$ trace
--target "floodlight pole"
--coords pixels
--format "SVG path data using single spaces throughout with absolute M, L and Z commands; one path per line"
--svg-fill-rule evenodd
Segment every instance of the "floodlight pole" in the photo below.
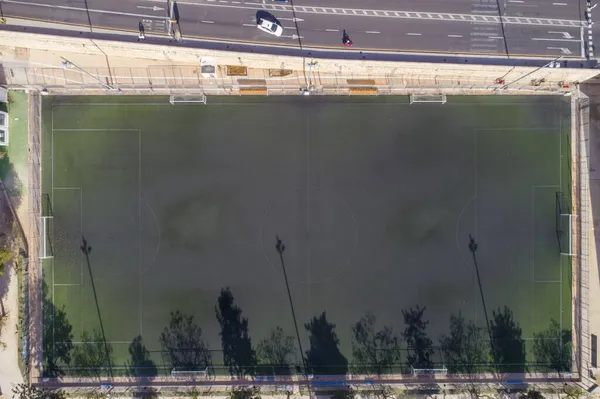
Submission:
M 113 90 L 120 94 L 121 90 L 112 86 L 101 80 L 101 79 L 94 75 L 86 71 L 72 62 L 61 56 L 62 64 L 64 68 L 73 68 L 80 72 L 93 78 L 99 82 L 102 86 L 110 90 Z
M 499 369 L 497 359 L 497 354 L 495 348 L 491 330 L 490 325 L 488 314 L 480 277 L 476 255 L 478 245 L 473 237 L 469 234 L 469 249 L 472 254 L 474 264 L 479 287 L 482 304 L 484 310 L 484 314 L 486 321 L 487 328 L 490 341 L 490 344 L 493 356 L 493 360 L 495 365 L 496 370 L 499 374 Z
M 310 392 L 310 385 L 308 382 L 308 371 L 299 333 L 297 321 L 293 304 L 287 276 L 287 274 L 283 257 L 283 253 L 285 250 L 285 246 L 280 238 L 276 235 L 276 249 L 279 254 L 282 267 L 289 300 L 290 305 L 293 318 L 294 325 L 301 357 L 304 370 L 304 374 L 307 381 L 307 385 Z

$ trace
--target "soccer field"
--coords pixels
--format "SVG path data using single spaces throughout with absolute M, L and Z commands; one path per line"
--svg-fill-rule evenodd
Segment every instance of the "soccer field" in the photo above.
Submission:
M 154 375 L 208 367 L 210 373 L 257 374 L 301 372 L 303 352 L 307 369 L 315 373 L 380 372 L 408 373 L 413 368 L 489 371 L 494 366 L 506 371 L 557 369 L 534 349 L 554 345 L 562 351 L 570 346 L 571 314 L 570 257 L 560 254 L 556 226 L 565 226 L 570 198 L 570 111 L 568 99 L 556 97 L 449 97 L 446 104 L 409 104 L 408 97 L 209 97 L 207 105 L 171 105 L 166 97 L 45 97 L 43 104 L 43 186 L 48 258 L 43 260 L 45 375 Z M 477 328 L 485 356 L 459 366 L 442 338 L 450 335 L 452 314 Z M 407 320 L 416 316 L 432 344 L 426 359 L 410 343 Z M 170 333 L 178 329 L 189 335 L 187 346 Z M 557 211 L 557 193 L 562 193 L 561 211 Z M 284 355 L 273 354 L 273 347 L 284 348 Z

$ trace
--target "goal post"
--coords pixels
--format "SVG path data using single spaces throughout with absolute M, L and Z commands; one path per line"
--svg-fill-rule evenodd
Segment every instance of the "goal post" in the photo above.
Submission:
M 172 369 L 171 374 L 172 377 L 181 378 L 196 378 L 203 379 L 207 378 L 209 374 L 208 371 L 208 366 L 207 368 L 200 370 L 187 370 L 175 368 Z
M 206 95 L 202 94 L 196 95 L 170 95 L 169 101 L 172 105 L 183 104 L 206 104 L 207 100 Z
M 411 374 L 416 377 L 428 377 L 432 378 L 446 376 L 448 372 L 447 368 L 444 365 L 440 368 L 415 368 L 411 365 Z
M 578 216 L 570 213 L 570 208 L 567 200 L 563 192 L 557 190 L 556 195 L 556 210 L 555 214 L 556 220 L 556 233 L 560 255 L 573 256 L 573 247 L 572 249 L 573 240 L 572 236 L 573 218 Z
M 446 94 L 410 94 L 410 104 L 419 103 L 428 103 L 445 104 L 447 100 Z
M 39 219 L 40 225 L 41 239 L 39 251 L 39 259 L 49 259 L 53 258 L 53 252 L 51 235 L 53 219 L 53 216 L 40 216 Z

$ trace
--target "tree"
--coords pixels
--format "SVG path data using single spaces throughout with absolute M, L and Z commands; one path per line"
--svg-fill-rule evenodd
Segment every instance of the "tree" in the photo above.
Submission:
M 141 336 L 136 336 L 129 347 L 130 359 L 128 365 L 129 375 L 137 377 L 145 377 L 156 376 L 158 373 L 155 363 L 151 360 L 149 352 L 143 343 Z
M 234 386 L 229 393 L 229 399 L 261 399 L 260 391 L 257 386 Z
M 534 333 L 533 352 L 537 363 L 541 365 L 545 365 L 558 372 L 569 371 L 571 367 L 571 330 L 561 330 L 559 322 L 552 319 L 548 328 L 540 333 Z
M 325 311 L 318 317 L 314 317 L 304 325 L 309 334 L 309 339 L 310 347 L 306 354 L 306 359 L 308 371 L 313 374 L 328 374 L 343 375 L 347 374 L 348 368 L 348 361 L 342 354 L 339 349 L 339 340 L 335 331 L 336 324 L 328 322 Z
M 290 365 L 294 362 L 293 358 L 295 349 L 294 338 L 286 335 L 281 327 L 277 327 L 272 329 L 268 337 L 262 340 L 257 347 L 257 357 L 261 365 L 269 365 L 275 375 L 287 375 L 291 374 L 291 370 Z
M 489 347 L 484 337 L 485 331 L 481 328 L 477 327 L 472 321 L 467 321 L 459 311 L 459 315 L 451 315 L 450 320 L 450 330 L 449 335 L 442 335 L 440 342 L 441 349 L 444 355 L 444 359 L 450 373 L 467 373 L 471 374 L 476 372 L 475 364 L 486 363 L 488 359 Z
M 525 371 L 525 350 L 524 341 L 522 338 L 522 331 L 519 325 L 514 319 L 512 311 L 506 306 L 502 309 L 493 312 L 493 316 L 490 322 L 490 327 L 493 344 L 491 351 L 496 353 L 495 359 L 502 372 L 520 373 Z M 490 353 L 493 357 L 495 353 Z
M 206 369 L 211 366 L 211 355 L 208 346 L 203 340 L 201 328 L 194 323 L 194 317 L 183 315 L 180 311 L 171 312 L 171 320 L 169 326 L 165 327 L 159 338 L 162 348 L 168 356 L 172 366 L 189 371 Z
M 222 289 L 215 308 L 216 317 L 221 327 L 220 333 L 223 351 L 224 362 L 232 376 L 242 377 L 246 375 L 254 375 L 257 362 L 255 352 L 252 345 L 248 330 L 248 320 L 241 316 L 242 311 L 238 306 L 234 305 L 234 298 L 229 288 Z
M 29 384 L 22 383 L 13 387 L 12 391 L 15 399 L 66 399 L 66 394 L 61 390 L 49 390 L 41 389 Z
M 374 371 L 378 375 L 388 372 L 393 364 L 400 360 L 399 340 L 397 335 L 390 326 L 384 326 L 381 330 L 377 331 L 375 329 L 376 318 L 374 314 L 368 312 L 357 322 L 352 327 L 352 349 L 356 372 L 364 374 L 369 374 Z
M 423 321 L 423 315 L 426 308 L 420 308 L 418 305 L 415 310 L 411 308 L 407 311 L 402 311 L 406 328 L 402 334 L 408 346 L 408 353 L 407 364 L 409 367 L 429 369 L 434 367 L 431 358 L 433 351 L 433 343 L 426 333 L 426 328 L 430 321 Z
M 544 399 L 544 396 L 539 391 L 535 390 L 529 390 L 528 392 L 520 395 L 519 398 L 522 399 Z
M 84 376 L 101 377 L 103 369 L 109 368 L 112 363 L 112 346 L 104 342 L 103 335 L 94 330 L 92 336 L 85 330 L 81 336 L 81 344 L 75 346 L 73 353 L 73 362 L 75 367 L 80 374 Z
M 2 248 L 4 249 L 0 249 L 0 276 L 4 274 L 5 270 L 5 266 L 12 258 L 12 250 L 9 248 Z

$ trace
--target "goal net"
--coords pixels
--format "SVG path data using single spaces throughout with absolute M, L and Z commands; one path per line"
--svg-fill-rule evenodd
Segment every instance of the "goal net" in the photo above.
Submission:
M 448 371 L 446 367 L 444 365 L 440 368 L 433 368 L 429 369 L 421 368 L 415 368 L 411 366 L 411 371 L 413 376 L 418 377 L 431 377 L 446 376 Z
M 170 96 L 169 102 L 173 105 L 180 104 L 207 104 L 207 97 L 203 94 L 198 95 L 174 95 Z
M 172 369 L 171 374 L 172 377 L 185 378 L 198 378 L 202 379 L 208 377 L 208 366 L 206 369 L 200 370 L 186 370 L 174 368 Z
M 410 104 L 419 103 L 433 103 L 442 104 L 446 103 L 446 96 L 445 94 L 435 95 L 423 95 L 411 94 L 410 97 Z
M 572 231 L 573 219 L 576 215 L 570 214 L 570 207 L 566 197 L 563 192 L 558 191 L 556 194 L 556 232 L 560 254 L 563 255 L 573 255 L 572 248 Z
M 41 236 L 39 252 L 39 259 L 51 259 L 53 256 L 52 242 L 51 235 L 53 219 L 53 216 L 40 216 L 39 219 Z

